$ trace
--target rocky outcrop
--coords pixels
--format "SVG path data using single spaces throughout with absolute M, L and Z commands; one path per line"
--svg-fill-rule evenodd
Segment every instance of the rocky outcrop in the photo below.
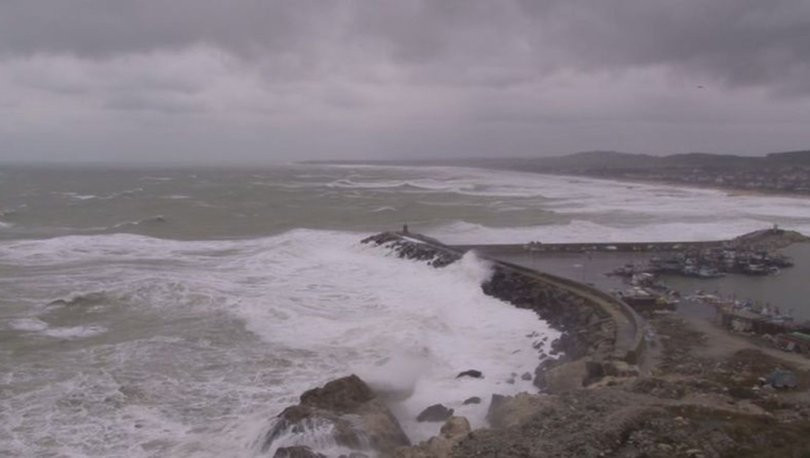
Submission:
M 275 447 L 290 448 L 301 445 L 311 445 L 314 436 L 316 442 L 330 443 L 353 450 L 391 453 L 398 447 L 408 445 L 409 441 L 395 417 L 385 405 L 361 379 L 355 375 L 331 381 L 322 387 L 310 390 L 301 395 L 299 404 L 285 409 L 277 418 L 273 425 L 264 437 L 262 451 L 266 452 Z
M 442 427 L 438 436 L 435 436 L 413 447 L 401 448 L 397 450 L 394 456 L 397 458 L 446 458 L 451 456 L 454 446 L 469 434 L 471 430 L 470 425 L 467 419 L 463 417 L 453 416 L 448 419 Z

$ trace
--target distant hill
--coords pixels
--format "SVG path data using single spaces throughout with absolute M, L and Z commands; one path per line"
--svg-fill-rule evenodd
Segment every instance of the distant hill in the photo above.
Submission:
M 521 170 L 552 171 L 641 170 L 651 170 L 661 168 L 745 169 L 753 167 L 794 165 L 801 166 L 810 166 L 810 150 L 774 153 L 763 156 L 749 156 L 725 155 L 698 152 L 660 156 L 627 153 L 612 151 L 589 151 L 560 156 L 533 158 L 469 159 L 450 160 L 442 162 Z
M 810 165 L 810 150 L 804 150 L 800 151 L 795 151 L 776 153 L 771 153 L 766 156 L 767 160 L 776 161 L 790 163 Z
M 415 160 L 353 160 L 331 161 L 308 161 L 308 163 L 401 165 L 454 165 L 534 171 L 591 170 L 646 170 L 660 168 L 724 168 L 731 169 L 768 166 L 784 166 L 789 165 L 810 166 L 810 150 L 795 151 L 771 153 L 763 156 L 744 156 L 695 152 L 662 156 L 628 153 L 613 151 L 587 151 L 558 156 L 527 158 L 512 157 L 498 158 L 478 158 Z
M 808 195 L 810 191 L 810 150 L 772 153 L 762 156 L 719 155 L 699 152 L 664 156 L 657 156 L 609 151 L 589 151 L 560 156 L 532 158 L 487 158 L 383 161 L 342 161 L 328 163 L 398 165 L 449 165 L 553 174 L 576 175 L 616 179 L 625 179 L 715 187 L 732 189 Z

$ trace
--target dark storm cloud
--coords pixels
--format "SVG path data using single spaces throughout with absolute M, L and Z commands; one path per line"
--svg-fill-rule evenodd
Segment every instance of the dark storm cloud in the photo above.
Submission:
M 293 49 L 304 40 L 318 37 L 309 25 L 326 16 L 331 16 L 326 7 L 329 3 L 304 0 L 281 2 L 268 2 L 249 0 L 222 1 L 216 0 L 174 0 L 170 1 L 130 0 L 117 1 L 97 0 L 38 1 L 22 0 L 4 0 L 0 5 L 0 49 L 12 53 L 31 53 L 38 52 L 69 53 L 85 56 L 104 57 L 121 53 L 147 52 L 165 48 L 178 48 L 199 43 L 207 43 L 225 47 L 234 51 L 247 52 L 257 47 L 279 50 Z
M 416 80 L 451 79 L 479 84 L 510 85 L 559 68 L 618 69 L 636 66 L 666 65 L 677 71 L 700 74 L 734 85 L 770 85 L 782 90 L 810 90 L 810 3 L 806 0 L 698 0 L 676 1 L 652 0 L 522 0 L 518 1 L 460 0 L 355 2 L 220 0 L 126 1 L 93 0 L 53 1 L 7 0 L 0 3 L 0 49 L 6 53 L 67 53 L 98 58 L 203 44 L 222 48 L 250 59 L 291 59 L 307 71 L 318 72 L 318 61 L 325 49 L 330 53 L 364 54 L 369 59 L 385 58 L 408 69 Z
M 549 154 L 588 149 L 611 149 L 661 153 L 695 150 L 750 153 L 803 148 L 810 144 L 810 0 L 410 0 L 346 1 L 179 0 L 0 0 L 0 153 L 0 157 L 26 157 L 32 151 L 47 160 L 70 154 L 91 159 L 140 157 L 192 160 L 217 157 L 225 149 L 234 160 L 299 159 L 309 157 Z

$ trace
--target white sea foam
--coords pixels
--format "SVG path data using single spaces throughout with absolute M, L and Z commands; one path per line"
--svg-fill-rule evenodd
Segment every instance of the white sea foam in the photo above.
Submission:
M 70 198 L 78 200 L 87 200 L 101 198 L 100 196 L 89 194 L 81 194 L 74 192 L 64 192 L 62 194 Z
M 274 237 L 236 241 L 181 242 L 132 235 L 74 236 L 35 241 L 0 242 L 0 265 L 48 267 L 50 297 L 76 297 L 75 291 L 103 291 L 104 307 L 114 302 L 128 310 L 123 322 L 48 327 L 42 320 L 19 321 L 15 325 L 48 337 L 77 340 L 91 336 L 109 343 L 82 349 L 80 354 L 63 357 L 70 365 L 53 367 L 65 371 L 93 367 L 99 360 L 112 379 L 83 379 L 77 384 L 35 389 L 39 396 L 20 395 L 11 398 L 12 408 L 29 401 L 28 416 L 11 418 L 2 434 L 10 434 L 32 454 L 43 451 L 36 446 L 47 438 L 61 445 L 64 454 L 190 455 L 253 454 L 271 418 L 303 391 L 338 376 L 357 373 L 390 397 L 406 431 L 417 441 L 437 433 L 438 424 L 414 422 L 417 413 L 429 405 L 440 401 L 482 426 L 489 396 L 534 389 L 518 375 L 533 371 L 539 361 L 533 345 L 541 334 L 551 341 L 557 334 L 530 311 L 518 309 L 483 294 L 479 284 L 489 276 L 489 267 L 472 255 L 442 270 L 387 255 L 387 250 L 358 245 L 360 234 L 298 230 Z M 49 376 L 21 364 L 16 369 L 15 379 L 49 380 Z M 91 438 L 101 423 L 115 440 L 103 445 Z M 475 368 L 486 374 L 482 380 L 456 379 L 458 372 Z M 40 420 L 30 414 L 56 399 L 57 407 Z M 170 341 L 150 333 L 167 331 L 186 336 Z M 486 400 L 482 405 L 462 406 L 462 401 L 473 395 Z M 68 307 L 45 307 L 40 313 L 64 313 Z M 137 324 L 159 318 L 164 325 L 153 328 Z M 93 386 L 106 396 L 88 396 L 82 391 Z M 236 333 L 236 322 L 259 338 Z M 46 278 L 15 279 L 33 285 Z M 136 394 L 121 399 L 119 389 Z M 176 321 L 183 326 L 160 330 Z M 96 412 L 91 420 L 82 412 Z
M 48 324 L 41 320 L 34 318 L 22 318 L 20 319 L 13 319 L 8 322 L 8 327 L 15 330 L 22 331 L 27 331 L 34 332 L 46 330 L 48 328 Z
M 51 337 L 62 339 L 75 339 L 95 336 L 103 333 L 107 331 L 107 329 L 101 326 L 77 326 L 73 327 L 59 327 L 46 329 L 42 334 Z
M 36 333 L 39 335 L 62 339 L 75 339 L 88 337 L 98 335 L 106 332 L 106 328 L 95 325 L 68 327 L 52 327 L 47 323 L 37 318 L 21 318 L 8 321 L 8 327 L 15 330 Z

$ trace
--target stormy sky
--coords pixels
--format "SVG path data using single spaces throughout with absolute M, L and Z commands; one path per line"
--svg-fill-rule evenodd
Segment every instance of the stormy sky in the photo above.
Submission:
M 810 0 L 432 0 L 322 1 L 202 0 L 0 0 L 0 161 L 127 161 L 257 162 L 305 159 L 542 156 L 597 149 L 659 154 L 698 151 L 747 154 L 810 148 Z

